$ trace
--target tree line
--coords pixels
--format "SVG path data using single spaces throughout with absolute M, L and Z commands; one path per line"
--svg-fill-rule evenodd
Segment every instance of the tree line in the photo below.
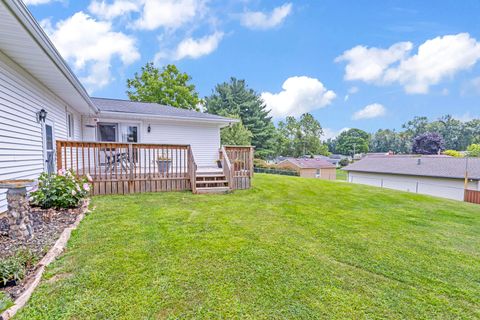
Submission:
M 278 156 L 328 155 L 334 153 L 349 155 L 355 153 L 378 152 L 411 153 L 415 152 L 434 153 L 448 149 L 462 151 L 476 144 L 480 144 L 480 118 L 464 122 L 447 115 L 433 121 L 425 117 L 416 117 L 404 124 L 399 132 L 393 129 L 381 129 L 372 134 L 359 129 L 353 128 L 342 132 L 335 138 L 322 142 L 323 129 L 320 123 L 311 114 L 306 113 L 297 118 L 289 116 L 275 126 L 267 108 L 259 93 L 249 87 L 244 80 L 232 78 L 225 82 L 217 84 L 210 95 L 202 99 L 191 82 L 191 77 L 178 69 L 175 65 L 168 65 L 160 69 L 148 62 L 133 78 L 127 80 L 127 95 L 131 101 L 153 102 L 185 109 L 200 110 L 213 114 L 239 119 L 238 123 L 222 129 L 221 134 L 222 145 L 255 145 L 256 158 L 272 158 Z

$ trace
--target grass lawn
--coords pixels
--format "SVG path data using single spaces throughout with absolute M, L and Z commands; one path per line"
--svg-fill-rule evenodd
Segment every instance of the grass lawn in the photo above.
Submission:
M 398 318 L 443 319 L 480 317 L 480 206 L 377 188 L 313 179 L 257 174 L 254 180 L 254 189 L 236 192 L 228 195 L 193 195 L 187 192 L 98 197 L 93 200 L 97 210 L 87 217 L 73 234 L 66 253 L 49 268 L 43 281 L 28 304 L 14 319 L 161 319 L 166 318 L 241 319 Z
M 345 181 L 347 180 L 347 172 L 343 170 L 339 169 L 336 169 L 336 180 L 340 180 Z

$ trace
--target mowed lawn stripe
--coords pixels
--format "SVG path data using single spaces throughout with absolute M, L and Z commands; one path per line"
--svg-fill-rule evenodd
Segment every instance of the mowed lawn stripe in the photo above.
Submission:
M 480 206 L 430 197 L 339 182 L 257 174 L 254 180 L 254 188 L 225 195 L 193 195 L 187 192 L 95 197 L 96 211 L 85 219 L 70 240 L 67 252 L 49 268 L 44 280 L 25 309 L 20 312 L 16 319 L 128 319 L 225 318 L 259 319 L 284 318 L 418 318 L 439 319 L 480 317 Z

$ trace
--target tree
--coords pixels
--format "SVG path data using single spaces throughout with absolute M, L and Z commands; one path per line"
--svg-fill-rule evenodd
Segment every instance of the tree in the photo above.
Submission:
M 446 115 L 427 125 L 427 132 L 436 132 L 440 134 L 443 138 L 445 142 L 445 148 L 449 149 L 458 150 L 464 150 L 468 145 L 468 141 L 465 140 L 469 137 L 465 134 L 464 125 L 461 121 L 455 119 L 450 115 Z
M 141 68 L 141 73 L 135 73 L 134 78 L 127 80 L 127 94 L 130 100 L 134 101 L 149 102 L 157 103 L 184 109 L 189 109 L 198 110 L 198 106 L 201 101 L 197 93 L 193 84 L 190 84 L 191 78 L 188 74 L 180 72 L 175 65 L 168 65 L 159 70 L 152 62 L 148 62 L 145 66 Z
M 387 152 L 392 151 L 396 153 L 400 153 L 402 148 L 401 146 L 402 144 L 399 134 L 394 131 L 396 130 L 384 129 L 379 129 L 371 138 L 370 142 L 369 151 L 376 152 Z
M 419 135 L 427 132 L 429 121 L 427 117 L 422 117 L 416 116 L 411 120 L 406 123 L 402 126 L 405 130 L 411 137 L 415 137 Z
M 255 148 L 256 156 L 262 158 L 273 156 L 274 152 L 273 141 L 274 143 L 275 128 L 264 103 L 259 94 L 252 89 L 248 88 L 244 80 L 238 80 L 232 77 L 229 82 L 225 82 L 217 85 L 211 95 L 205 99 L 205 106 L 208 113 L 225 116 L 230 115 L 236 115 L 242 120 L 243 126 L 252 133 L 252 144 Z
M 467 148 L 468 156 L 471 157 L 480 157 L 480 144 L 472 144 Z
M 277 154 L 285 156 L 290 156 L 297 157 L 307 155 L 329 155 L 328 147 L 321 142 L 321 137 L 323 133 L 323 130 L 319 122 L 310 113 L 305 113 L 298 120 L 290 116 L 285 119 L 285 121 L 280 121 L 278 125 L 276 145 L 277 147 Z
M 339 136 L 337 137 L 336 152 L 345 155 L 353 155 L 355 149 L 355 153 L 365 153 L 369 151 L 369 145 L 370 135 L 366 132 L 362 130 L 353 128 L 346 131 L 341 132 Z
M 415 137 L 413 141 L 412 152 L 416 154 L 439 154 L 444 148 L 444 139 L 440 134 L 432 132 L 428 132 L 419 135 Z
M 252 136 L 253 136 L 251 132 L 244 126 L 241 121 L 231 125 L 222 129 L 221 130 L 221 141 L 222 145 L 251 145 Z

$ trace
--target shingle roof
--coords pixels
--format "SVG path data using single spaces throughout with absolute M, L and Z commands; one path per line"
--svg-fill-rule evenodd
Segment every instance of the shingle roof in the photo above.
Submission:
M 91 99 L 100 111 L 116 112 L 123 113 L 130 113 L 161 116 L 167 117 L 184 118 L 225 122 L 236 122 L 237 120 L 210 114 L 163 105 L 155 103 L 137 102 L 126 100 L 102 98 L 96 98 L 92 97 Z
M 343 170 L 350 171 L 393 174 L 438 177 L 451 178 L 464 178 L 467 161 L 466 158 L 459 158 L 440 156 L 368 156 L 344 168 Z M 468 158 L 468 177 L 471 179 L 480 180 L 480 158 Z
M 323 168 L 336 168 L 336 166 L 327 161 L 323 159 L 314 159 L 310 158 L 308 159 L 300 158 L 289 158 L 283 161 L 288 161 L 300 168 L 318 169 Z

